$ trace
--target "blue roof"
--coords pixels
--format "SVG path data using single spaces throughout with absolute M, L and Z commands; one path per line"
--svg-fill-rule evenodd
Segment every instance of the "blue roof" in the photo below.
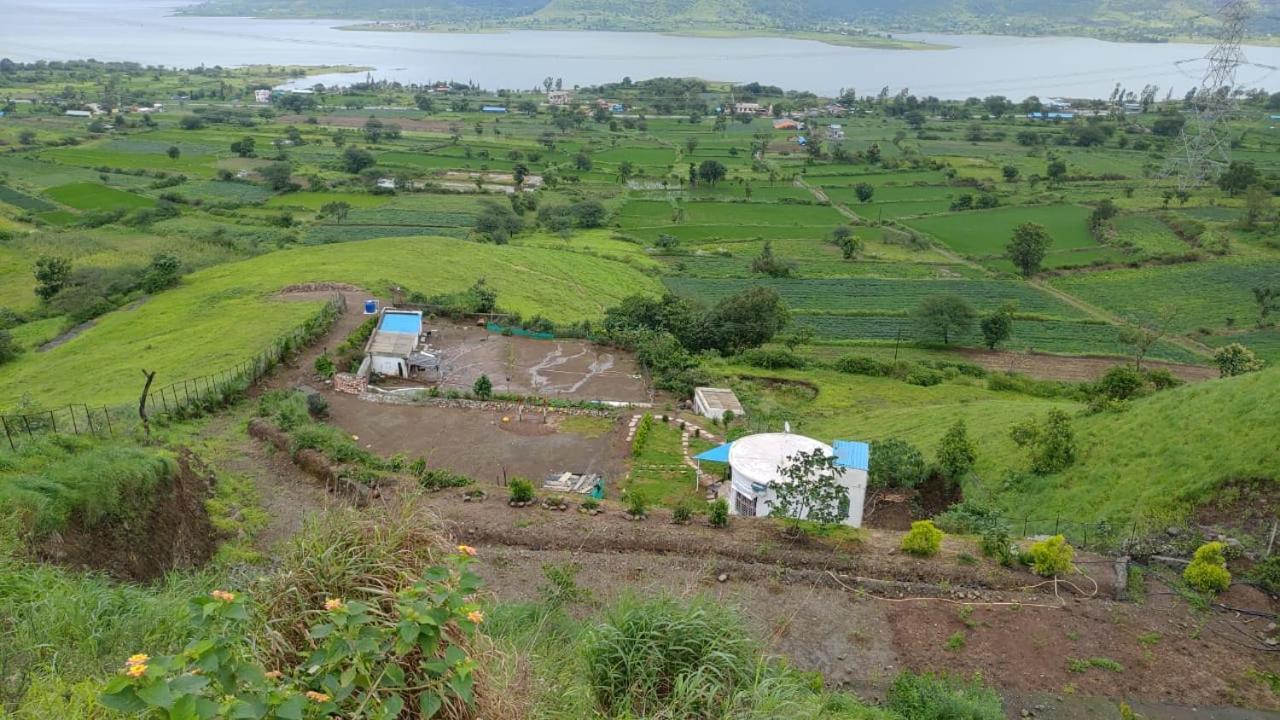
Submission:
M 838 440 L 833 443 L 833 448 L 836 458 L 836 464 L 841 467 L 860 470 L 869 470 L 869 446 L 866 442 L 852 441 L 842 441 Z
M 724 463 L 728 463 L 729 459 L 729 454 L 732 443 L 727 443 L 706 451 L 694 457 L 693 460 Z
M 500 106 L 489 106 L 487 105 L 482 107 L 482 112 L 495 113 L 503 113 L 507 112 L 507 108 Z

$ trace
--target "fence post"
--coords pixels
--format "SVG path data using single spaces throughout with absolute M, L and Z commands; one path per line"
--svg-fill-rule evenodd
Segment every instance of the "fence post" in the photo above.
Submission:
M 1054 535 L 1059 535 L 1061 514 L 1060 512 L 1056 514 L 1055 523 Z
M 58 433 L 55 414 L 53 410 L 50 410 L 49 413 L 50 415 L 52 428 L 54 433 L 56 434 Z
M 1028 529 L 1029 517 L 1024 515 L 1024 526 L 1022 534 L 1024 538 L 1028 536 Z
M 109 434 L 114 435 L 113 427 L 110 420 L 110 412 L 108 407 L 104 405 L 103 410 L 109 432 Z
M 96 434 L 96 430 L 93 423 L 92 416 L 91 412 L 86 403 L 83 406 L 86 412 L 86 417 L 91 433 Z
M 2 416 L 0 416 L 0 421 L 3 425 L 5 433 L 12 450 L 16 451 L 16 447 L 6 419 Z
M 1087 522 L 1082 524 L 1084 536 L 1083 549 L 1087 549 L 1088 545 L 1088 526 Z
M 68 405 L 68 409 L 71 416 L 74 431 L 76 435 L 79 435 L 78 426 L 74 413 L 74 409 L 72 405 Z
M 24 426 L 29 438 L 32 436 L 32 431 L 30 426 L 29 419 L 27 415 L 23 414 L 22 416 Z

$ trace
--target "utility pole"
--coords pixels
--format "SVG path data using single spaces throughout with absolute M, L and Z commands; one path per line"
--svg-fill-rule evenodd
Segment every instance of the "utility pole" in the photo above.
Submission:
M 1252 64 L 1247 61 L 1241 47 L 1246 25 L 1253 12 L 1252 0 L 1228 0 L 1219 8 L 1220 25 L 1217 42 L 1203 59 L 1209 64 L 1191 98 L 1193 116 L 1182 128 L 1180 140 L 1166 164 L 1164 176 L 1177 176 L 1179 191 L 1189 191 L 1215 179 L 1230 162 L 1230 122 L 1236 111 L 1235 95 L 1238 68 Z M 1179 64 L 1193 62 L 1198 59 L 1179 61 Z

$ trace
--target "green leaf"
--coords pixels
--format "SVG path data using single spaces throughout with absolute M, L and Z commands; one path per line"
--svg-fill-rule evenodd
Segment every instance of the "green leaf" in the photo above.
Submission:
M 303 695 L 294 695 L 276 708 L 274 713 L 276 718 L 280 720 L 302 720 L 305 701 Z
M 443 706 L 443 702 L 441 698 L 433 692 L 429 691 L 420 694 L 418 698 L 420 712 L 424 720 L 429 720 L 437 714 Z
M 124 688 L 117 691 L 101 695 L 99 701 L 105 708 L 126 713 L 135 713 L 146 709 L 148 705 L 138 697 L 133 687 L 127 684 Z
M 470 675 L 451 678 L 447 683 L 448 685 L 460 699 L 469 706 L 474 704 L 473 680 Z
M 450 645 L 445 649 L 444 659 L 447 665 L 452 667 L 467 659 L 467 653 L 455 645 Z
M 399 716 L 404 707 L 404 700 L 397 694 L 390 694 L 385 698 L 383 706 L 388 717 L 394 718 Z
M 195 695 L 189 694 L 184 695 L 175 702 L 169 712 L 169 720 L 197 720 L 197 699 Z
M 268 709 L 265 702 L 261 699 L 256 697 L 249 697 L 241 696 L 233 705 L 228 716 L 231 720 L 260 720 L 265 717 Z
M 414 622 L 407 620 L 401 620 L 397 627 L 399 637 L 402 642 L 407 644 L 411 644 L 415 642 L 420 631 L 419 626 Z
M 150 706 L 168 709 L 173 705 L 175 699 L 170 691 L 168 684 L 162 680 L 151 685 L 137 688 L 136 692 L 138 697 Z
M 311 638 L 316 639 L 322 639 L 328 637 L 333 631 L 335 627 L 331 624 L 323 624 L 312 628 L 309 633 Z
M 391 664 L 386 666 L 385 673 L 387 681 L 386 685 L 390 687 L 399 688 L 405 686 L 405 674 L 403 669 L 399 665 Z
M 184 674 L 177 677 L 169 682 L 169 688 L 171 692 L 177 695 L 196 694 L 202 689 L 207 686 L 209 682 L 208 678 L 201 675 Z

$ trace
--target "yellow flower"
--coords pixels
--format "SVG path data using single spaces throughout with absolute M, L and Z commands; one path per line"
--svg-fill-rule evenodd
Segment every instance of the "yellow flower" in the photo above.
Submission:
M 326 694 L 314 691 L 308 691 L 304 694 L 307 698 L 317 703 L 324 703 L 330 701 L 330 696 Z
M 468 613 L 467 618 L 469 620 L 473 623 L 479 624 L 484 621 L 484 616 L 482 612 L 478 610 L 474 610 Z
M 132 666 L 144 664 L 148 662 L 150 658 L 147 654 L 139 653 L 133 655 L 128 658 L 126 664 L 131 667 Z
M 326 600 L 323 607 L 328 611 L 335 611 L 343 608 L 345 603 L 340 599 L 335 599 L 331 598 Z
M 127 675 L 134 678 L 139 678 L 147 671 L 148 667 L 147 665 L 143 663 L 129 665 L 126 671 Z
M 477 551 L 474 547 L 466 545 L 458 545 L 457 550 L 462 554 L 470 557 L 474 557 L 477 555 Z
M 210 593 L 212 597 L 223 602 L 229 603 L 235 600 L 235 595 L 232 593 L 220 590 L 215 590 Z

